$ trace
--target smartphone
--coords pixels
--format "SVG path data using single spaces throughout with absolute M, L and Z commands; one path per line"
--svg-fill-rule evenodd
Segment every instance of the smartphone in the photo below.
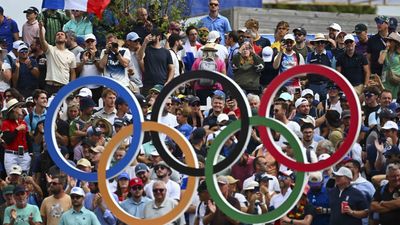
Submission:
M 20 145 L 19 147 L 18 145 L 18 153 L 19 155 L 23 155 L 24 153 L 24 147 Z

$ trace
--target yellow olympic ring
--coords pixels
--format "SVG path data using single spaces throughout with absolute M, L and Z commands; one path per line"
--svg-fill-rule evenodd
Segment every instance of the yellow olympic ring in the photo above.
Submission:
M 198 177 L 189 176 L 186 190 L 177 206 L 169 212 L 161 217 L 150 219 L 143 219 L 134 217 L 128 214 L 117 204 L 114 201 L 108 190 L 107 184 L 106 173 L 107 166 L 109 159 L 115 148 L 123 139 L 131 135 L 133 130 L 133 125 L 131 125 L 122 128 L 110 141 L 106 146 L 104 152 L 103 152 L 99 161 L 98 172 L 98 183 L 100 192 L 106 204 L 111 212 L 120 220 L 127 224 L 133 224 L 137 223 L 143 225 L 167 224 L 175 220 L 183 214 L 181 213 L 185 211 L 191 203 L 193 196 L 196 192 L 198 181 Z M 190 167 L 198 168 L 198 162 L 191 150 L 192 149 L 187 140 L 183 136 L 182 134 L 171 128 L 163 124 L 151 121 L 146 121 L 142 123 L 142 131 L 155 131 L 167 134 L 171 138 L 173 139 L 183 152 L 185 154 L 187 163 Z

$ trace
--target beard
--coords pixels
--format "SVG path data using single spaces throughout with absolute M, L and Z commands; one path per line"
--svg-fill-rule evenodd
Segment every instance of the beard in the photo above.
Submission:
M 178 46 L 177 50 L 180 51 L 184 49 L 185 48 L 181 45 L 179 46 Z

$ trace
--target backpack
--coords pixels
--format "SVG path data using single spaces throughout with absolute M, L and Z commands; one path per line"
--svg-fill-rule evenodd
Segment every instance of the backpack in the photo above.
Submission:
M 216 62 L 212 59 L 204 59 L 200 62 L 199 66 L 199 70 L 213 71 L 217 71 L 217 66 Z M 214 80 L 202 78 L 200 80 L 199 78 L 198 84 L 202 86 L 206 86 L 211 88 L 215 85 L 216 81 Z

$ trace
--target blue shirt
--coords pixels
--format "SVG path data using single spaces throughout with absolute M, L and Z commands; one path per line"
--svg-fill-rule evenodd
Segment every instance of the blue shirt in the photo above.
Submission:
M 227 67 L 227 75 L 231 78 L 235 77 L 234 76 L 233 74 L 232 63 L 231 64 L 233 56 L 238 53 L 239 49 L 239 47 L 240 47 L 238 43 L 237 43 L 233 46 L 229 47 L 229 51 Z
M 175 128 L 181 133 L 189 140 L 191 134 L 193 130 L 193 127 L 191 126 L 187 123 L 185 124 L 179 125 L 176 127 Z
M 216 19 L 213 19 L 209 16 L 207 16 L 201 19 L 201 23 L 200 27 L 203 27 L 201 26 L 208 28 L 209 31 L 213 31 L 214 30 L 219 32 L 221 37 L 221 44 L 223 45 L 225 42 L 224 38 L 225 34 L 231 31 L 232 31 L 229 21 L 227 18 L 221 15 L 218 15 Z
M 5 16 L 3 21 L 0 25 L 0 39 L 5 39 L 5 40 L 7 44 L 7 49 L 9 53 L 13 48 L 12 46 L 14 39 L 13 40 L 13 35 L 14 33 L 18 33 L 19 31 L 17 24 L 15 21 Z
M 46 114 L 47 112 L 45 108 L 44 112 L 40 115 L 36 114 L 35 109 L 34 107 L 32 114 L 32 123 L 30 122 L 30 118 L 29 114 L 25 116 L 24 120 L 28 126 L 28 131 L 35 131 L 36 128 L 38 123 L 46 118 Z
M 115 225 L 117 224 L 117 220 L 116 218 L 109 209 L 106 209 L 104 213 L 102 211 L 99 207 L 95 207 L 97 208 L 93 209 L 92 205 L 94 198 L 97 195 L 92 193 L 87 193 L 84 200 L 84 207 L 94 212 L 101 225 Z M 114 200 L 117 201 L 118 201 L 118 197 L 114 194 L 113 193 Z
M 78 225 L 76 224 L 83 225 L 101 225 L 95 214 L 84 207 L 83 206 L 79 212 L 76 211 L 72 208 L 64 213 L 63 214 L 60 220 L 59 225 Z
M 135 202 L 132 197 L 125 200 L 120 204 L 121 208 L 131 215 L 137 218 L 144 218 L 144 210 L 146 203 L 151 201 L 150 199 L 146 197 L 142 197 L 140 201 L 141 202 Z
M 325 208 L 329 208 L 329 199 L 327 190 L 323 184 L 321 185 L 321 189 L 318 193 L 318 191 L 313 191 L 311 188 L 307 195 L 309 201 L 315 208 L 320 207 Z M 328 225 L 329 223 L 330 218 L 330 214 L 315 214 L 313 219 L 312 221 L 312 225 Z

